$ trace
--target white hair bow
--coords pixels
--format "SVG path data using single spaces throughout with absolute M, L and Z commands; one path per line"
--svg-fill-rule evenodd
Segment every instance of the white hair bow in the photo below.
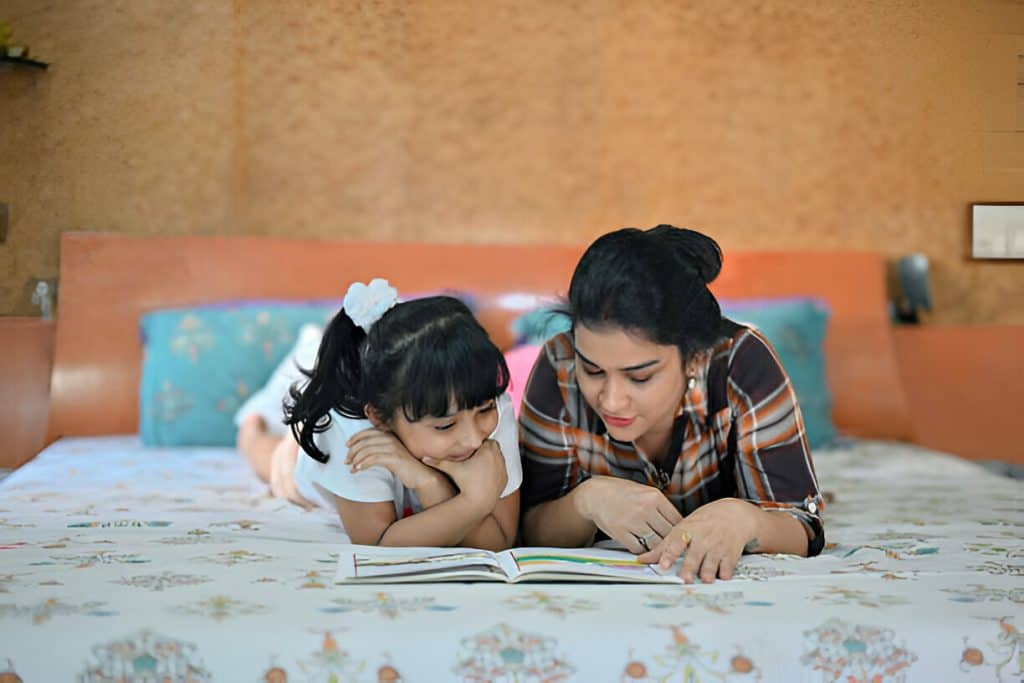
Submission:
M 355 282 L 351 284 L 343 300 L 343 309 L 356 325 L 368 332 L 371 326 L 375 323 L 398 302 L 398 293 L 396 289 L 390 286 L 387 280 L 382 278 L 374 278 L 368 285 L 360 282 Z

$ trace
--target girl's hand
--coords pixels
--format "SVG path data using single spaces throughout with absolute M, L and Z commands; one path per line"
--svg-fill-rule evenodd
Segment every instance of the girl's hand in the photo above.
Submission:
M 675 526 L 664 540 L 648 552 L 639 556 L 637 560 L 647 563 L 659 563 L 662 569 L 669 569 L 685 550 L 685 558 L 678 575 L 687 583 L 692 583 L 698 575 L 704 583 L 712 583 L 717 576 L 725 580 L 730 579 L 746 546 L 755 549 L 758 542 L 755 536 L 759 508 L 750 503 L 734 498 L 725 498 L 703 505 Z
M 286 499 L 308 510 L 316 506 L 313 502 L 306 499 L 300 494 L 296 485 L 294 475 L 298 454 L 299 446 L 290 435 L 282 439 L 275 448 L 271 456 L 269 479 L 272 496 Z
M 497 442 L 492 439 L 487 439 L 481 445 L 469 458 L 463 461 L 439 460 L 425 458 L 423 462 L 448 475 L 459 489 L 460 494 L 474 500 L 482 506 L 489 506 L 488 510 L 493 509 L 507 484 L 508 478 L 504 457 Z
M 580 514 L 591 521 L 606 534 L 635 554 L 643 553 L 656 546 L 682 519 L 682 515 L 661 491 L 653 487 L 617 477 L 595 476 L 580 484 L 577 507 Z
M 435 482 L 438 473 L 414 458 L 394 434 L 371 427 L 356 434 L 347 441 L 349 449 L 345 462 L 353 473 L 375 466 L 383 466 L 393 473 L 407 489 L 416 490 Z

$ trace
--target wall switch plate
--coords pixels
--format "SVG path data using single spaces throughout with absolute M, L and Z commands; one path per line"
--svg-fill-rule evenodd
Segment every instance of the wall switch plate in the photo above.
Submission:
M 30 277 L 25 288 L 30 302 L 34 306 L 39 308 L 41 317 L 46 320 L 52 319 L 58 297 L 58 278 L 46 278 Z
M 5 243 L 8 231 L 9 211 L 7 203 L 0 202 L 0 244 Z

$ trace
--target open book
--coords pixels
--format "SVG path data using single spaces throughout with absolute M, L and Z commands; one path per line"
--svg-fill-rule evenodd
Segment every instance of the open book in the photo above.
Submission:
M 536 547 L 532 548 L 516 548 L 500 552 L 463 548 L 397 548 L 357 545 L 346 545 L 341 548 L 335 582 L 349 584 L 466 581 L 487 581 L 511 583 L 530 581 L 549 582 L 684 583 L 676 574 L 677 568 L 663 570 L 658 566 L 638 562 L 633 554 L 624 551 L 596 548 L 574 549 Z

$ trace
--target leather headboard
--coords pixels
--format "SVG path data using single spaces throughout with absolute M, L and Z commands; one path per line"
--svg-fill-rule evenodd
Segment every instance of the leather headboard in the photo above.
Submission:
M 67 233 L 62 237 L 60 294 L 51 396 L 50 437 L 133 433 L 138 430 L 138 391 L 141 361 L 138 321 L 141 314 L 155 309 L 246 298 L 295 299 L 341 298 L 349 282 L 385 276 L 402 292 L 447 288 L 474 293 L 478 302 L 478 316 L 499 346 L 511 344 L 509 322 L 531 302 L 507 294 L 564 295 L 583 246 L 341 242 L 249 237 L 142 237 L 94 233 Z M 832 315 L 826 342 L 827 373 L 835 401 L 833 417 L 841 432 L 859 437 L 910 438 L 910 423 L 885 310 L 885 264 L 878 254 L 862 252 L 732 252 L 726 252 L 723 273 L 713 287 L 718 296 L 732 298 L 808 295 L 827 301 Z

